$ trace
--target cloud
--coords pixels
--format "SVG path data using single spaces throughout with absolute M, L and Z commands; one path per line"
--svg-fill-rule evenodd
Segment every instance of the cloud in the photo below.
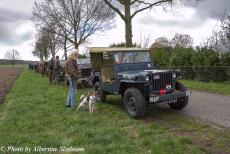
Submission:
M 0 9 L 0 44 L 3 45 L 16 45 L 28 40 L 32 38 L 32 32 L 31 28 L 27 26 L 25 27 L 23 32 L 22 33 L 18 32 L 18 30 L 16 29 L 20 28 L 20 30 L 23 30 L 23 25 L 27 25 L 24 23 L 27 23 L 30 19 L 30 14 L 20 11 L 16 11 L 11 9 L 1 8 Z
M 5 22 L 0 22 L 0 43 L 1 41 L 1 40 L 8 39 L 10 39 L 9 33 L 8 32 L 10 31 L 9 28 Z
M 18 45 L 33 38 L 33 34 L 32 23 L 30 28 L 28 25 L 29 24 L 25 22 L 27 21 L 20 21 L 18 22 L 11 23 L 5 22 L 0 22 L 0 44 L 3 45 Z
M 30 18 L 30 14 L 24 12 L 11 10 L 9 9 L 4 8 L 0 8 L 0 21 L 12 22 L 20 20 L 29 20 Z
M 140 19 L 139 22 L 140 23 L 146 25 L 156 24 L 158 25 L 165 26 L 165 27 L 178 25 L 180 21 L 173 19 L 168 20 L 164 19 L 155 18 L 155 17 L 148 15 L 150 16 L 146 16 Z
M 194 6 L 195 11 L 196 9 L 196 14 L 198 18 L 204 18 L 202 19 L 209 18 L 218 19 L 222 17 L 223 15 L 228 14 L 230 13 L 230 0 L 220 0 L 222 1 L 214 0 L 203 0 L 196 6 Z
M 163 27 L 167 27 L 178 26 L 182 28 L 193 28 L 198 27 L 204 24 L 206 20 L 210 19 L 214 19 L 217 20 L 224 16 L 226 14 L 230 14 L 230 0 L 221 0 L 221 2 L 217 0 L 203 0 L 198 2 L 197 1 L 196 5 L 185 6 L 184 8 L 180 7 L 176 7 L 172 8 L 172 11 L 169 11 L 165 12 L 161 10 L 157 10 L 157 11 L 161 12 L 157 14 L 154 12 L 150 12 L 152 13 L 139 19 L 139 23 L 144 24 L 151 25 L 153 24 L 158 25 Z
M 169 28 L 178 27 L 178 26 L 182 28 L 193 28 L 201 26 L 204 22 L 205 21 L 201 21 L 200 18 L 194 18 L 194 11 L 190 11 L 192 10 L 188 8 L 187 9 L 179 10 L 182 12 L 187 12 L 182 15 L 179 15 L 179 18 L 178 15 L 180 12 L 179 13 L 178 11 L 176 16 L 172 14 L 168 15 L 165 15 L 168 13 L 162 12 L 162 14 L 155 16 L 157 15 L 150 14 L 140 18 L 138 22 L 139 23 L 143 25 L 149 25 L 149 26 L 153 25 L 157 25 L 162 27 Z

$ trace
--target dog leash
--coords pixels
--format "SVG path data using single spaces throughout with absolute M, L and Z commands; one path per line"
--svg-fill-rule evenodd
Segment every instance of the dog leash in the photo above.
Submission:
M 81 86 L 81 87 L 83 91 L 83 93 L 85 93 L 86 97 L 88 95 L 87 92 L 87 90 L 84 85 L 80 82 L 77 83 Z

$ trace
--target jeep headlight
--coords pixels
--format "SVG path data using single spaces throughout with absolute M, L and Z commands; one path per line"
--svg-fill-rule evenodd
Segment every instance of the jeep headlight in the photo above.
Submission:
M 145 78 L 146 81 L 150 81 L 151 79 L 152 78 L 148 75 L 146 75 Z
M 174 74 L 173 72 L 172 77 L 175 78 L 177 77 L 175 72 Z

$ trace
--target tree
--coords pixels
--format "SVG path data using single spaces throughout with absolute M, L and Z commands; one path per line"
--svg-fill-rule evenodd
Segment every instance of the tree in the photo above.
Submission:
M 125 23 L 125 33 L 126 45 L 127 47 L 131 47 L 132 45 L 132 19 L 139 13 L 148 9 L 152 9 L 154 6 L 158 6 L 162 5 L 166 6 L 172 3 L 173 0 L 133 0 L 103 0 L 106 4 L 118 14 Z
M 112 22 L 114 18 L 114 14 L 110 8 L 101 0 L 44 0 L 44 2 L 35 2 L 33 10 L 33 19 L 36 24 L 44 25 L 45 24 L 52 28 L 52 23 L 55 22 L 61 31 L 57 34 L 63 37 L 65 47 L 64 48 L 66 51 L 66 45 L 67 41 L 74 46 L 74 48 L 78 49 L 80 45 L 86 43 L 88 38 L 97 32 L 100 32 L 111 28 Z
M 221 53 L 229 52 L 230 50 L 230 15 L 224 15 L 220 20 L 220 25 L 216 26 L 213 31 L 210 37 L 209 37 L 201 43 L 201 45 L 203 48 L 207 48 L 211 50 L 218 51 L 221 56 L 223 54 Z
M 18 51 L 13 49 L 14 50 L 11 50 L 7 51 L 5 55 L 5 59 L 11 60 L 10 61 L 14 68 L 15 63 L 19 58 L 20 55 Z
M 151 45 L 151 48 L 165 48 L 170 47 L 170 41 L 165 37 L 160 37 L 154 40 L 156 41 Z
M 55 29 L 56 26 L 54 25 L 53 24 L 54 28 L 50 28 L 48 27 L 43 29 L 43 33 L 45 33 L 42 35 L 45 35 L 47 43 L 48 43 L 48 49 L 46 50 L 50 50 L 47 52 L 50 52 L 52 56 L 52 57 L 56 57 L 55 56 L 59 49 L 61 45 L 61 38 L 58 34 L 57 36 L 58 30 L 59 29 Z
M 220 35 L 220 43 L 222 47 L 222 50 L 227 51 L 229 51 L 230 49 L 230 15 L 225 15 L 225 16 L 221 18 L 220 32 L 219 37 Z
M 220 47 L 221 49 L 220 44 L 220 32 L 216 30 L 213 30 L 213 31 L 212 35 L 202 42 L 201 45 L 202 48 L 206 48 L 211 50 L 215 50 L 216 51 L 221 50 Z
M 174 37 L 172 38 L 171 43 L 172 47 L 175 48 L 191 48 L 193 44 L 193 40 L 191 36 L 187 34 L 182 34 L 176 33 Z
M 49 47 L 50 45 L 46 31 L 46 29 L 45 28 L 41 28 L 43 29 L 39 32 L 41 33 L 37 33 L 37 41 L 36 39 L 34 50 L 33 49 L 32 54 L 36 57 L 37 57 L 41 60 L 45 60 L 43 59 L 47 60 L 51 52 L 49 52 Z
M 143 48 L 148 48 L 149 46 L 151 35 L 150 34 L 146 35 L 142 35 L 142 33 L 140 33 L 140 41 L 136 44 L 138 44 L 138 47 Z

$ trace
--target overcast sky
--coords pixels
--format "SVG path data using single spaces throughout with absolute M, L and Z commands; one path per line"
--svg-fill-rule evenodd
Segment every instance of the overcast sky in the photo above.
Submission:
M 140 42 L 140 38 L 146 36 L 150 36 L 150 41 L 153 42 L 157 38 L 163 36 L 171 38 L 177 33 L 189 34 L 194 40 L 194 44 L 198 45 L 211 34 L 213 29 L 218 23 L 218 19 L 225 14 L 230 13 L 230 0 L 204 0 L 194 6 L 176 6 L 166 12 L 159 8 L 152 9 L 151 11 L 146 11 L 136 16 L 133 21 L 133 42 Z M 32 56 L 33 45 L 35 40 L 35 29 L 30 19 L 31 17 L 34 0 L 1 0 L 0 3 L 0 59 L 4 59 L 5 52 L 11 49 L 15 49 L 19 51 L 22 60 L 39 60 Z M 125 41 L 124 28 L 124 22 L 118 17 L 116 17 L 116 23 L 114 28 L 99 35 L 95 35 L 90 38 L 89 43 L 84 47 L 99 46 L 107 46 L 114 43 Z M 58 55 L 63 56 L 62 51 Z

